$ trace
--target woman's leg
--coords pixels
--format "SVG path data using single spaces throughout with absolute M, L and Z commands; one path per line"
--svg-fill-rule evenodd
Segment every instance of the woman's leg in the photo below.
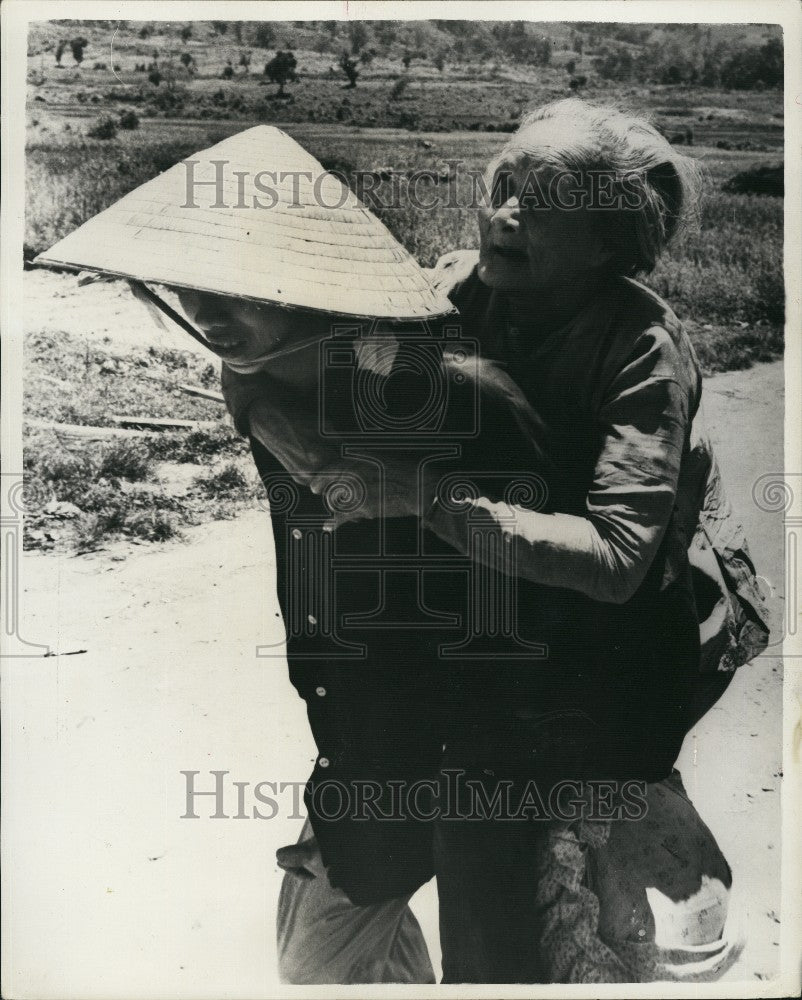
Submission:
M 714 839 L 685 794 L 678 772 L 665 780 L 647 786 L 645 815 L 640 819 L 525 822 L 495 819 L 439 821 L 435 829 L 435 857 L 440 905 L 444 982 L 510 983 L 537 982 L 583 983 L 716 980 L 735 962 L 743 945 L 730 908 L 730 870 Z
M 744 946 L 731 896 L 732 882 L 730 869 L 715 839 L 688 798 L 677 770 L 666 779 L 647 786 L 645 815 L 637 821 L 618 820 L 610 824 L 606 842 L 588 850 L 588 884 L 600 902 L 599 932 L 626 965 L 634 981 L 705 981 L 718 979 L 735 961 Z
M 678 771 L 664 780 L 647 785 L 644 814 L 638 819 L 586 820 L 571 824 L 553 824 L 542 860 L 538 884 L 541 956 L 550 982 L 600 982 L 705 981 L 718 979 L 737 958 L 742 945 L 730 908 L 731 873 L 717 843 L 685 794 Z
M 330 885 L 308 820 L 295 847 L 282 849 L 277 857 L 285 872 L 278 904 L 277 931 L 279 970 L 282 981 L 291 984 L 424 983 L 435 983 L 435 978 L 425 941 L 417 921 L 408 905 L 410 895 L 366 906 L 353 905 L 343 891 Z

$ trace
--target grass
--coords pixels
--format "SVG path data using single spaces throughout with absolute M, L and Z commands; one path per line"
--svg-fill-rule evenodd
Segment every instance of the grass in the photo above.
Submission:
M 159 542 L 180 536 L 182 527 L 215 518 L 231 517 L 254 497 L 255 485 L 246 445 L 228 424 L 220 404 L 175 392 L 165 375 L 170 374 L 177 380 L 205 384 L 217 381 L 216 369 L 189 353 L 171 350 L 140 350 L 120 359 L 97 346 L 66 334 L 55 335 L 38 332 L 26 336 L 25 416 L 61 423 L 107 426 L 113 413 L 146 413 L 157 416 L 220 421 L 216 426 L 177 433 L 154 433 L 143 437 L 81 442 L 67 448 L 52 431 L 26 425 L 23 439 L 26 478 L 42 502 L 26 515 L 24 539 L 26 549 L 92 551 L 114 538 Z M 195 471 L 191 481 L 175 484 L 175 470 L 190 466 Z M 47 379 L 57 376 L 65 391 L 55 393 Z
M 147 438 L 133 444 L 126 440 L 112 443 L 82 442 L 75 452 L 66 451 L 51 432 L 31 430 L 25 436 L 25 475 L 34 495 L 42 499 L 38 507 L 26 513 L 24 539 L 25 549 L 72 549 L 81 553 L 99 548 L 110 539 L 121 538 L 158 542 L 180 537 L 182 527 L 213 519 L 232 517 L 257 495 L 249 458 L 242 452 L 215 468 L 196 455 L 196 463 L 203 469 L 186 487 L 176 490 L 168 475 L 160 475 L 164 464 L 155 459 Z

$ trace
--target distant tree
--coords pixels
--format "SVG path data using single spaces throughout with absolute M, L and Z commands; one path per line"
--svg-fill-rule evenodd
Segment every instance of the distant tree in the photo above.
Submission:
M 425 46 L 427 39 L 425 30 L 420 22 L 411 22 L 413 42 L 415 48 L 420 49 Z
M 367 42 L 368 36 L 367 30 L 363 22 L 359 21 L 353 21 L 348 23 L 348 31 L 351 47 L 351 53 L 358 56 Z
M 143 25 L 143 27 L 139 30 L 138 35 L 141 39 L 147 39 L 152 33 L 152 28 L 147 25 Z
M 278 96 L 285 96 L 284 88 L 287 83 L 297 81 L 297 61 L 295 55 L 290 51 L 279 50 L 273 58 L 265 65 L 264 74 L 271 82 L 279 85 Z
M 160 72 L 157 68 L 154 68 L 149 71 L 148 76 L 148 80 L 156 87 L 158 87 L 162 79 L 162 76 Z
M 238 21 L 234 23 L 234 33 L 236 41 L 241 44 L 242 42 L 242 23 Z
M 376 55 L 375 49 L 363 49 L 360 56 L 360 62 L 365 66 L 370 65 L 373 61 Z
M 190 72 L 194 62 L 194 57 L 188 52 L 183 52 L 180 57 L 180 61 L 185 68 Z
M 634 67 L 634 58 L 627 48 L 613 50 L 605 49 L 595 60 L 595 64 L 598 74 L 606 79 L 621 81 L 631 79 Z
M 339 62 L 340 68 L 349 80 L 349 88 L 355 88 L 359 74 L 357 67 L 357 60 L 351 58 L 347 52 L 343 52 Z
M 534 60 L 537 64 L 543 66 L 547 66 L 551 63 L 552 47 L 552 43 L 550 38 L 543 38 L 536 40 L 533 51 Z
M 391 98 L 394 100 L 398 100 L 407 88 L 410 81 L 409 76 L 402 76 L 396 80 L 391 89 Z
M 565 67 L 566 71 L 569 75 L 573 75 L 575 71 L 576 67 L 576 59 L 571 59 L 565 63 Z
M 193 30 L 191 25 L 185 25 L 180 32 L 180 37 L 182 41 L 186 44 L 192 36 Z
M 413 58 L 412 53 L 408 50 L 406 50 L 402 58 L 402 63 L 404 66 L 405 70 L 408 70 L 411 64 Z
M 213 29 L 216 33 L 222 35 L 226 34 L 228 30 L 228 22 L 216 20 L 212 22 Z
M 392 22 L 385 21 L 377 23 L 374 29 L 374 36 L 382 47 L 387 51 L 396 40 L 397 34 L 396 25 Z
M 683 75 L 680 67 L 675 64 L 671 64 L 665 68 L 662 75 L 662 82 L 669 85 L 677 85 L 683 82 Z
M 783 50 L 781 38 L 772 38 L 760 47 L 740 48 L 723 63 L 721 71 L 721 82 L 725 87 L 733 89 L 760 89 L 764 87 L 779 88 L 783 86 Z
M 59 42 L 56 48 L 55 53 L 56 64 L 61 67 L 61 60 L 67 45 L 66 41 L 62 39 Z
M 329 21 L 325 22 L 325 27 L 333 40 L 337 35 L 339 26 L 337 20 Z
M 271 24 L 263 22 L 257 25 L 254 36 L 254 44 L 258 47 L 265 49 L 271 49 L 275 43 L 276 39 L 275 31 Z
M 88 40 L 78 35 L 69 42 L 73 58 L 76 64 L 79 65 L 82 63 L 84 56 L 84 50 L 88 45 Z
M 251 57 L 251 53 L 248 51 L 244 51 L 240 53 L 239 60 L 239 65 L 243 67 L 246 74 L 250 72 Z
M 221 75 L 221 79 L 231 79 L 234 75 L 234 68 L 230 61 L 224 66 Z
M 441 50 L 435 55 L 433 63 L 440 73 L 444 71 L 446 63 L 445 55 L 445 50 Z
M 569 83 L 569 88 L 575 93 L 582 89 L 587 83 L 587 78 L 584 74 L 576 77 L 572 77 Z
M 582 55 L 584 46 L 583 36 L 579 34 L 574 34 L 572 41 L 572 45 L 573 49 L 577 54 Z

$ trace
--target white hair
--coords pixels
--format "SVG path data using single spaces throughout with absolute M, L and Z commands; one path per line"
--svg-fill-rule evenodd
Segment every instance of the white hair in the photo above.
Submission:
M 630 198 L 618 200 L 619 208 L 598 213 L 598 220 L 613 255 L 612 265 L 618 273 L 629 274 L 652 271 L 659 257 L 682 227 L 697 212 L 701 170 L 695 161 L 677 151 L 646 118 L 626 113 L 610 106 L 593 105 L 575 97 L 547 104 L 528 113 L 501 152 L 491 163 L 488 170 L 488 187 L 501 162 L 513 151 L 531 157 L 533 168 L 570 172 L 585 178 L 592 172 L 608 172 L 614 184 L 625 186 Z M 544 121 L 552 126 L 548 141 L 543 142 L 543 128 L 538 128 L 537 138 L 529 135 Z

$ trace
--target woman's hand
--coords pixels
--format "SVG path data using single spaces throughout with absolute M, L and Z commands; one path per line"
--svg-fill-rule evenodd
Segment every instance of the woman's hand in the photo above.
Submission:
M 309 485 L 312 490 L 324 496 L 331 515 L 325 526 L 327 530 L 333 530 L 346 522 L 410 516 L 422 516 L 426 499 L 422 497 L 417 467 L 411 463 L 383 460 L 381 465 L 365 460 L 342 458 L 313 478 Z

